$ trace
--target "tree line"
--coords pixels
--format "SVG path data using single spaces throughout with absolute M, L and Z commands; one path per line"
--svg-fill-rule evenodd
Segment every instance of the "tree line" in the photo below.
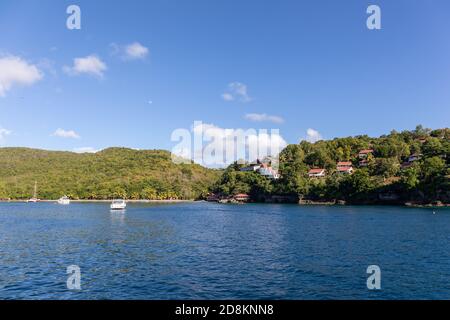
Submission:
M 435 201 L 450 203 L 450 171 L 449 166 L 450 156 L 450 132 L 449 128 L 432 130 L 419 125 L 415 130 L 399 132 L 395 131 L 377 138 L 372 138 L 366 135 L 355 136 L 311 143 L 305 141 L 287 146 L 279 155 L 279 167 L 281 178 L 277 180 L 270 180 L 254 172 L 243 172 L 239 170 L 246 164 L 234 163 L 227 168 L 218 182 L 211 188 L 212 192 L 226 196 L 247 192 L 256 201 L 263 201 L 273 195 L 292 195 L 312 200 L 329 201 L 341 200 L 353 203 L 376 203 L 385 200 L 423 202 L 429 203 Z M 339 161 L 350 161 L 355 169 L 354 174 L 348 175 L 337 172 L 336 166 Z M 326 177 L 319 179 L 313 179 L 308 176 L 308 171 L 312 168 L 326 168 Z M 370 149 L 374 151 L 368 155 L 363 167 L 360 163 L 359 152 L 364 149 Z M 408 163 L 408 158 L 412 155 L 417 155 L 418 160 Z
M 34 184 L 36 180 L 38 188 L 38 199 L 57 199 L 65 194 L 73 199 L 111 199 L 115 198 L 134 199 L 195 199 L 204 197 L 210 186 L 218 177 L 220 171 L 208 169 L 196 164 L 173 164 L 170 152 L 161 150 L 135 150 L 123 148 L 110 148 L 94 154 L 85 153 L 79 154 L 68 152 L 48 151 L 24 148 L 0 148 L 0 199 L 29 199 L 33 194 Z

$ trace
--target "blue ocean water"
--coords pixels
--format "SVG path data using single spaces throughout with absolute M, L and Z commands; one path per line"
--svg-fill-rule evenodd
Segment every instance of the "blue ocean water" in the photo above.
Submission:
M 0 299 L 450 299 L 450 209 L 428 209 L 374 206 L 338 206 L 334 207 L 264 204 L 228 205 L 198 202 L 175 204 L 129 204 L 125 212 L 111 212 L 107 203 L 73 203 L 67 207 L 49 203 L 0 203 Z M 81 270 L 81 291 L 68 291 L 66 268 L 70 265 L 78 265 Z M 378 265 L 381 270 L 381 290 L 372 291 L 367 289 L 368 265 Z

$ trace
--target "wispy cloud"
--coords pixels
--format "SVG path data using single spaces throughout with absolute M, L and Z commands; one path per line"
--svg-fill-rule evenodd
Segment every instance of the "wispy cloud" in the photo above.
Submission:
M 31 64 L 17 56 L 7 56 L 0 58 L 0 97 L 4 97 L 11 88 L 16 85 L 31 85 L 43 78 L 43 75 L 37 66 Z
M 306 134 L 307 132 L 307 134 L 304 140 L 308 141 L 309 142 L 314 143 L 323 139 L 322 135 L 316 130 L 311 128 L 308 128 Z
M 128 58 L 133 59 L 141 59 L 145 58 L 148 54 L 149 53 L 149 49 L 146 47 L 137 42 L 131 44 L 126 46 L 125 51 L 127 55 Z
M 79 147 L 81 148 L 77 148 L 73 149 L 73 152 L 78 153 L 96 153 L 100 151 L 100 150 L 90 147 Z
M 223 93 L 222 96 L 223 100 L 228 101 L 233 101 L 234 99 L 233 95 L 229 93 Z
M 59 128 L 51 135 L 63 138 L 67 138 L 78 139 L 80 138 L 79 134 L 72 130 L 66 130 Z
M 10 135 L 12 133 L 11 131 L 4 128 L 0 127 L 0 143 L 2 143 L 6 136 Z
M 43 58 L 38 61 L 36 65 L 40 70 L 44 70 L 46 74 L 50 74 L 54 77 L 58 76 L 57 75 L 56 67 L 55 66 L 55 62 L 52 60 L 47 58 Z
M 74 61 L 73 66 L 69 67 L 70 66 L 64 66 L 63 71 L 70 75 L 75 75 L 86 74 L 95 76 L 101 78 L 104 76 L 104 72 L 108 69 L 106 65 L 98 56 L 94 55 L 88 55 L 90 56 L 79 58 L 75 58 Z
M 116 43 L 112 43 L 110 44 L 111 50 L 112 55 L 115 55 L 120 57 L 124 60 L 142 60 L 146 58 L 150 52 L 148 48 L 138 42 L 136 42 L 126 45 L 120 45 Z
M 228 85 L 228 87 L 227 92 L 226 92 L 221 95 L 223 100 L 228 101 L 234 101 L 234 100 L 242 102 L 248 102 L 252 100 L 248 93 L 247 85 L 244 84 L 239 82 L 233 82 Z
M 270 115 L 263 113 L 262 114 L 256 113 L 250 113 L 245 115 L 245 119 L 256 122 L 271 122 L 275 123 L 280 124 L 284 122 L 284 120 L 283 118 L 278 116 Z

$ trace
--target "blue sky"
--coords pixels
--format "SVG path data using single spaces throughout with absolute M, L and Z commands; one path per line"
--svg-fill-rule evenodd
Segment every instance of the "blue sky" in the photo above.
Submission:
M 307 1 L 205 0 L 177 1 L 171 0 L 129 1 L 35 1 L 1 0 L 0 8 L 0 146 L 24 146 L 56 150 L 99 149 L 112 146 L 122 146 L 145 149 L 171 149 L 174 144 L 169 137 L 176 128 L 190 128 L 196 119 L 221 128 L 279 128 L 281 136 L 290 144 L 307 137 L 308 128 L 311 136 L 319 134 L 325 139 L 361 134 L 377 136 L 392 130 L 412 129 L 419 123 L 432 128 L 447 127 L 450 114 L 450 1 L 356 1 Z M 382 13 L 382 30 L 368 30 L 366 9 L 371 4 L 379 5 Z M 68 30 L 66 9 L 71 3 L 81 7 L 81 30 Z M 20 66 L 25 74 L 17 74 Z M 80 59 L 78 68 L 73 59 Z

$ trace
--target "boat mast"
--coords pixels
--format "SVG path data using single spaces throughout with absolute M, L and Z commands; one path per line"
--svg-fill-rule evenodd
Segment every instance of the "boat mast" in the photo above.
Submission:
M 34 193 L 33 198 L 35 198 L 36 200 L 37 196 L 37 181 L 35 181 L 34 188 Z

